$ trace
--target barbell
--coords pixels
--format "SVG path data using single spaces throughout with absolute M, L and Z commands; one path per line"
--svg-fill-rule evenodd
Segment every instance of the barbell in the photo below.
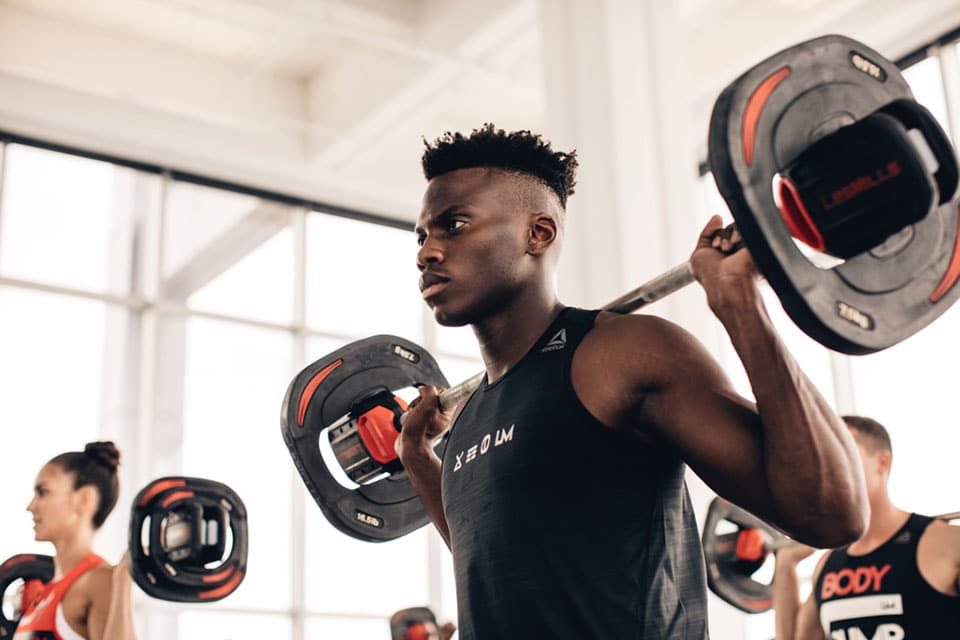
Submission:
M 147 595 L 163 600 L 196 603 L 220 600 L 234 592 L 245 577 L 248 540 L 245 506 L 237 494 L 225 484 L 208 479 L 180 476 L 168 476 L 154 480 L 138 492 L 131 509 L 128 544 L 131 577 Z M 54 560 L 52 556 L 40 554 L 15 554 L 0 565 L 0 639 L 12 638 L 22 613 L 54 577 Z
M 756 267 L 774 290 L 788 315 L 804 332 L 830 349 L 860 356 L 888 348 L 927 326 L 960 297 L 960 238 L 957 202 L 958 167 L 951 143 L 930 113 L 915 101 L 898 67 L 862 43 L 840 36 L 825 36 L 790 47 L 749 69 L 722 92 L 712 110 L 708 140 L 708 159 L 713 176 Z M 395 336 L 379 335 L 352 343 L 306 366 L 287 387 L 281 413 L 281 433 L 297 470 L 325 517 L 342 532 L 362 540 L 383 541 L 397 538 L 425 524 L 429 520 L 393 449 L 406 403 L 394 392 L 421 384 L 450 387 L 433 357 L 419 345 Z M 685 262 L 609 303 L 603 309 L 628 314 L 693 282 L 690 264 Z M 455 408 L 481 384 L 483 372 L 441 393 L 442 408 Z M 840 264 L 822 269 L 807 257 L 812 251 L 826 254 Z M 446 440 L 440 440 L 436 451 L 442 455 Z
M 134 582 L 148 595 L 160 599 L 177 602 L 211 602 L 225 598 L 236 590 L 245 577 L 248 545 L 246 510 L 241 498 L 227 485 L 210 479 L 181 476 L 168 476 L 154 480 L 141 490 L 134 499 L 130 518 L 128 548 L 130 556 L 130 569 Z
M 709 505 L 701 539 L 706 563 L 708 587 L 719 597 L 729 604 L 746 613 L 761 613 L 772 608 L 773 580 L 761 581 L 756 574 L 772 553 L 795 542 L 774 527 L 745 510 L 717 496 Z M 949 521 L 960 518 L 960 511 L 936 515 L 935 518 Z

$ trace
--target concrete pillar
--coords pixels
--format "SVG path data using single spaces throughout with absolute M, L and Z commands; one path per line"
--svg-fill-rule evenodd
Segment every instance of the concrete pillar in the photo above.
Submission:
M 688 258 L 704 220 L 697 217 L 698 184 L 696 141 L 690 138 L 691 92 L 685 81 L 687 67 L 680 22 L 675 3 L 631 0 L 540 0 L 545 82 L 545 136 L 561 151 L 576 147 L 581 167 L 575 194 L 569 202 L 565 246 L 559 273 L 561 298 L 569 304 L 598 307 Z M 673 320 L 695 334 L 716 354 L 722 338 L 699 286 L 693 285 L 646 309 Z M 743 635 L 743 616 L 711 597 L 711 629 L 719 637 Z M 713 492 L 694 478 L 689 484 L 701 523 Z

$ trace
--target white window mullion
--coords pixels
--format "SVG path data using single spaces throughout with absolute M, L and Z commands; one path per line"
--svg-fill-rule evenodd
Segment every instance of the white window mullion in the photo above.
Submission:
M 292 589 L 291 618 L 292 640 L 305 640 L 306 632 L 305 590 L 306 586 L 305 563 L 306 521 L 304 493 L 301 489 L 301 480 L 292 463 L 289 470 L 291 481 L 292 500 L 291 527 L 292 535 L 290 552 L 292 561 L 291 581 Z M 301 210 L 294 213 L 292 220 L 294 239 L 293 347 L 294 351 L 292 376 L 305 365 L 307 337 L 306 320 L 306 215 L 310 215 L 309 211 Z
M 950 133 L 954 141 L 954 146 L 958 147 L 957 141 L 960 137 L 960 53 L 958 53 L 958 43 L 954 42 L 948 45 L 936 48 L 940 61 L 940 69 L 949 123 Z

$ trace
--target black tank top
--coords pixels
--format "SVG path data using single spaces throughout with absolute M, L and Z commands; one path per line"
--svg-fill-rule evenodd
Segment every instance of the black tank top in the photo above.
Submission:
M 885 543 L 870 553 L 863 555 L 849 555 L 846 547 L 831 551 L 814 586 L 814 596 L 825 636 L 831 640 L 854 640 L 879 638 L 885 640 L 922 640 L 959 637 L 960 633 L 960 598 L 941 593 L 928 584 L 917 568 L 917 547 L 921 535 L 934 518 L 911 514 L 904 526 Z
M 694 515 L 684 479 L 685 468 L 676 455 L 660 447 L 642 445 L 634 435 L 602 425 L 584 408 L 573 390 L 570 372 L 574 352 L 599 312 L 565 309 L 520 362 L 494 384 L 483 383 L 469 400 L 451 430 L 443 461 L 442 482 L 443 505 L 450 532 L 457 591 L 460 636 L 461 640 L 536 639 L 707 639 L 705 568 Z

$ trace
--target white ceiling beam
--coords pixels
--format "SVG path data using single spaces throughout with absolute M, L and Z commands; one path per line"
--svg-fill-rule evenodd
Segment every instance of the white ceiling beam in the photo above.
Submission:
M 247 75 L 246 68 L 176 47 L 110 30 L 84 26 L 0 5 L 0 72 L 130 104 L 147 106 L 151 109 L 221 126 L 255 130 L 301 127 L 304 123 L 302 116 L 302 84 L 296 80 L 277 77 L 264 78 L 260 84 L 241 95 L 237 95 L 237 87 Z
M 410 69 L 407 77 L 382 79 L 401 84 L 378 100 L 368 100 L 360 104 L 340 101 L 331 93 L 340 90 L 341 84 L 324 82 L 322 77 L 312 83 L 310 89 L 310 111 L 316 121 L 337 123 L 337 127 L 346 129 L 345 134 L 329 145 L 321 145 L 311 162 L 314 166 L 334 170 L 399 123 L 411 118 L 456 85 L 467 72 L 475 71 L 485 57 L 536 28 L 536 6 L 527 0 L 503 0 L 499 2 L 478 3 L 467 0 L 442 3 L 443 11 L 438 11 L 434 18 L 422 28 L 422 40 L 432 48 L 450 47 L 448 56 L 435 59 L 429 66 Z M 377 78 L 362 74 L 362 83 L 377 83 Z M 331 102 L 339 104 L 339 109 L 333 113 L 327 108 Z M 344 61 L 344 73 L 350 73 L 350 61 Z M 501 74 L 488 72 L 502 80 Z
M 232 0 L 228 2 L 205 0 L 152 0 L 167 5 L 171 4 L 201 15 L 207 19 L 220 21 L 242 29 L 273 34 L 274 48 L 265 55 L 258 51 L 255 69 L 257 73 L 271 71 L 290 52 L 305 46 L 312 40 L 333 36 L 369 48 L 415 61 L 432 62 L 449 57 L 450 52 L 426 46 L 417 27 L 412 23 L 341 0 L 308 0 L 303 2 L 268 0 Z
M 290 222 L 291 208 L 287 205 L 270 202 L 262 202 L 220 234 L 209 241 L 163 282 L 162 289 L 164 296 L 174 299 L 184 300 L 215 279 L 288 226 Z
M 359 38 L 382 36 L 412 41 L 414 29 L 410 23 L 350 3 L 334 0 L 150 0 L 158 5 L 173 6 L 208 19 L 258 33 L 269 33 L 279 40 L 307 32 L 320 33 L 341 33 Z
M 738 12 L 728 13 L 722 20 L 709 19 L 688 31 L 688 61 L 690 65 L 690 84 L 694 86 L 691 123 L 697 133 L 699 157 L 706 156 L 706 131 L 713 104 L 724 87 L 747 69 L 778 50 L 820 35 L 841 34 L 860 40 L 889 58 L 897 58 L 940 35 L 947 29 L 960 23 L 960 0 L 835 0 L 808 11 L 759 2 L 746 3 Z M 757 38 L 757 33 L 767 34 Z
M 397 190 L 387 183 L 371 190 L 368 176 L 331 175 L 312 168 L 304 161 L 302 139 L 282 130 L 246 129 L 222 126 L 158 110 L 142 104 L 134 104 L 0 72 L 0 128 L 13 133 L 131 160 L 160 165 L 217 179 L 401 219 L 410 218 L 411 205 L 418 197 L 411 189 Z

